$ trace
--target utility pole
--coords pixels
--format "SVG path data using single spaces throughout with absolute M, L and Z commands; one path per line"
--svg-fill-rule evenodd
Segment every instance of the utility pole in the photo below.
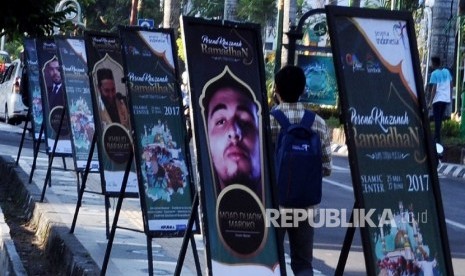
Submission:
M 274 69 L 275 73 L 277 73 L 281 67 L 282 46 L 283 26 L 283 16 L 284 4 L 284 0 L 279 0 L 278 3 L 278 11 L 277 34 L 276 39 L 277 39 L 276 43 L 275 60 L 275 65 Z
M 458 23 L 457 42 L 457 46 L 456 53 L 457 51 L 456 72 L 456 101 L 460 100 L 458 96 L 460 91 L 461 98 L 460 96 L 461 101 L 460 118 L 461 118 L 460 125 L 460 136 L 465 138 L 465 116 L 464 118 L 465 110 L 465 92 L 463 88 L 463 80 L 461 75 L 460 77 L 460 67 L 463 67 L 462 48 L 462 41 L 463 29 L 462 31 L 464 21 L 463 17 L 465 13 L 465 0 L 459 0 L 458 19 L 457 17 Z
M 460 113 L 460 136 L 465 138 L 465 93 L 464 89 L 463 76 L 461 76 L 461 67 L 465 70 L 464 65 L 464 61 L 462 51 L 463 53 L 463 48 L 462 43 L 463 29 L 462 31 L 464 21 L 463 16 L 459 12 L 458 21 L 457 44 L 456 77 L 456 101 L 460 100 L 459 99 L 459 93 L 460 95 L 461 104 Z M 456 104 L 457 109 L 459 104 Z
M 136 25 L 138 14 L 138 5 L 139 0 L 132 0 L 132 5 L 131 9 L 130 20 L 129 25 Z

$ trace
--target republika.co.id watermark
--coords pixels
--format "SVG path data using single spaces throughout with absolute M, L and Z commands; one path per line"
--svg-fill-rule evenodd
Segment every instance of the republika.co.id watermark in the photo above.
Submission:
M 266 209 L 265 212 L 266 219 L 265 220 L 266 227 L 297 227 L 299 224 L 307 222 L 314 228 L 329 227 L 327 228 L 342 227 L 382 227 L 389 224 L 392 227 L 397 227 L 397 225 L 404 225 L 407 223 L 427 223 L 427 210 L 420 212 L 405 212 L 395 213 L 390 209 L 386 208 L 381 210 L 373 209 L 346 209 L 324 208 L 318 209 L 284 208 L 279 209 Z M 349 219 L 352 214 L 352 220 Z

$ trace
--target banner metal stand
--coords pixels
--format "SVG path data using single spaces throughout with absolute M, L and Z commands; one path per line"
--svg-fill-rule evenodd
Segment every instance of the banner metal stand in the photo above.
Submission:
M 56 149 L 60 135 L 64 117 L 65 117 L 67 104 L 65 102 L 65 104 L 62 111 L 59 125 L 54 143 L 51 154 L 49 156 L 49 161 L 47 173 L 44 181 L 40 202 L 43 202 L 46 190 L 47 184 L 48 183 L 50 187 L 51 185 L 51 170 L 55 154 Z M 64 158 L 64 156 L 62 156 L 64 164 L 64 168 L 66 171 L 66 164 Z

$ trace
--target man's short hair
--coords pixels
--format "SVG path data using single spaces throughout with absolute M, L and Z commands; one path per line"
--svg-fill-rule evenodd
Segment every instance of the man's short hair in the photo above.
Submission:
M 291 103 L 297 102 L 304 91 L 306 83 L 306 79 L 305 75 L 303 71 L 300 67 L 291 65 L 286 65 L 278 71 L 275 75 L 274 79 L 277 92 L 283 101 Z
M 434 66 L 439 67 L 441 65 L 441 61 L 439 56 L 433 56 L 431 59 L 433 67 Z
M 212 97 L 221 89 L 231 88 L 235 91 L 239 92 L 248 98 L 255 104 L 251 89 L 236 79 L 227 71 L 225 74 L 216 80 L 208 84 L 208 85 L 205 89 L 204 93 L 204 97 L 202 101 L 203 106 L 205 110 L 205 118 L 207 118 L 209 110 L 208 111 L 208 106 Z
M 113 80 L 113 74 L 111 70 L 107 68 L 102 68 L 97 70 L 97 76 L 98 86 L 101 86 L 101 81 L 105 79 L 109 79 Z

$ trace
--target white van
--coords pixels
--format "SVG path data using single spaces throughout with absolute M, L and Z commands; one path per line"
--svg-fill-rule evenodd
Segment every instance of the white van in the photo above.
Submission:
M 23 98 L 21 94 L 20 89 L 21 76 L 23 67 L 21 61 L 18 59 L 12 61 L 9 67 L 7 68 L 3 77 L 0 81 L 0 118 L 4 119 L 5 123 L 13 123 L 25 120 L 27 115 L 28 108 L 24 102 L 23 104 Z

